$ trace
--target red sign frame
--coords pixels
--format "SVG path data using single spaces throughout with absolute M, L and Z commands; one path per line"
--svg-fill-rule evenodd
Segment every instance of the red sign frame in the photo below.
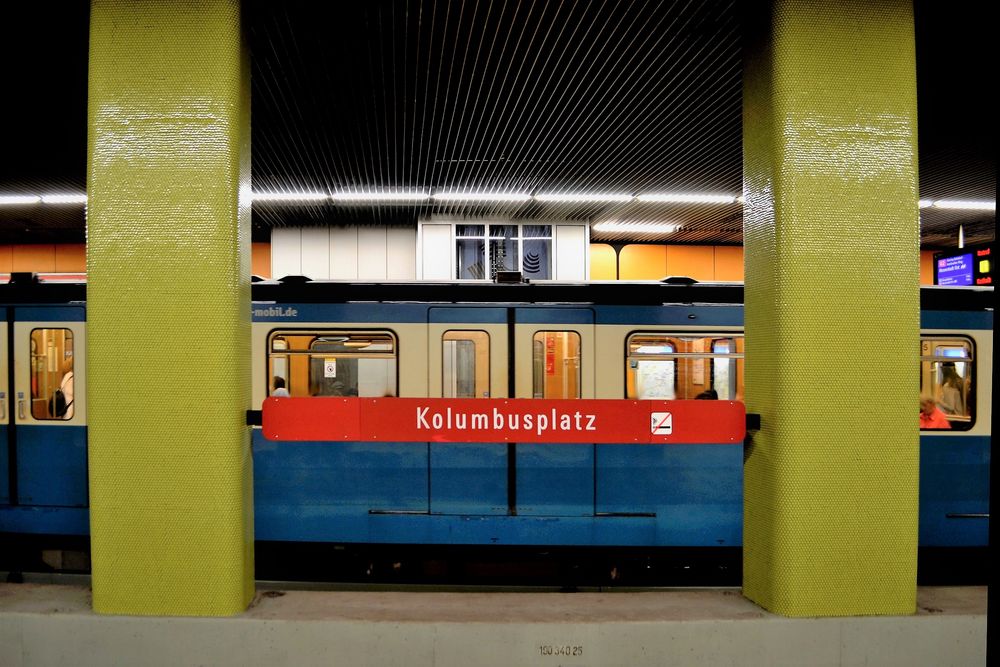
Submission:
M 747 429 L 744 403 L 732 401 L 679 400 L 671 401 L 595 399 L 566 400 L 530 399 L 358 398 L 354 397 L 268 397 L 263 404 L 263 433 L 268 440 L 314 441 L 529 443 L 672 444 L 742 444 Z

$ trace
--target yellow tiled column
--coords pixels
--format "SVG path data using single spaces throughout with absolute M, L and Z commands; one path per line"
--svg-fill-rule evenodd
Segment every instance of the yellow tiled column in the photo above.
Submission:
M 88 375 L 89 461 L 94 609 L 109 614 L 224 615 L 242 612 L 253 596 L 252 464 L 245 412 L 249 405 L 249 136 L 249 66 L 241 38 L 239 1 L 92 0 L 90 31 L 88 185 Z
M 763 428 L 755 437 L 745 467 L 744 594 L 767 609 L 788 616 L 907 614 L 915 611 L 918 468 L 918 330 L 919 324 L 915 66 L 912 3 L 908 0 L 873 3 L 864 1 L 776 0 L 747 11 L 744 102 L 746 345 L 746 391 L 748 411 L 761 413 Z

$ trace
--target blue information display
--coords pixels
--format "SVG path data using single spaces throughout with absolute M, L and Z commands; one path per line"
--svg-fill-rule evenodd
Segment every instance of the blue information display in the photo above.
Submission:
M 987 286 L 993 286 L 992 275 L 993 264 L 992 255 L 993 243 L 949 251 L 943 251 L 934 254 L 934 284 L 945 286 L 966 286 L 970 285 Z
M 937 260 L 937 272 L 938 280 L 937 284 L 942 285 L 969 285 L 973 284 L 973 260 L 971 252 L 960 255 L 941 258 Z

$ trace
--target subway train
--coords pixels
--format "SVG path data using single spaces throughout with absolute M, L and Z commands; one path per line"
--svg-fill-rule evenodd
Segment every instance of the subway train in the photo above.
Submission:
M 609 444 L 402 442 L 309 442 L 268 440 L 259 425 L 252 429 L 255 531 L 259 578 L 362 578 L 408 574 L 415 580 L 515 571 L 580 575 L 581 580 L 603 583 L 676 582 L 663 572 L 686 572 L 705 562 L 724 575 L 699 582 L 739 583 L 744 444 Z M 705 397 L 741 402 L 744 389 L 743 286 L 667 280 L 661 283 L 346 284 L 294 277 L 252 285 L 252 400 L 247 423 L 260 424 L 260 410 L 268 396 L 601 399 L 682 399 Z M 0 287 L 0 382 L 0 541 L 24 563 L 7 563 L 7 568 L 30 567 L 35 553 L 71 545 L 85 553 L 88 532 L 85 285 L 18 275 Z M 921 431 L 919 536 L 921 558 L 929 562 L 944 554 L 984 554 L 988 540 L 993 308 L 992 288 L 924 288 L 921 292 L 920 383 L 945 425 Z

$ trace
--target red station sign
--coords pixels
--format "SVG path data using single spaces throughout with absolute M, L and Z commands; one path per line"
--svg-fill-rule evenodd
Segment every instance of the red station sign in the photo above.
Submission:
M 359 398 L 354 397 L 269 397 L 263 402 L 263 435 L 270 440 L 305 441 L 469 442 L 480 443 L 590 443 L 657 444 L 742 443 L 746 429 L 745 407 L 742 402 L 711 400 L 683 400 L 671 401 L 592 399 L 568 400 L 528 399 Z

